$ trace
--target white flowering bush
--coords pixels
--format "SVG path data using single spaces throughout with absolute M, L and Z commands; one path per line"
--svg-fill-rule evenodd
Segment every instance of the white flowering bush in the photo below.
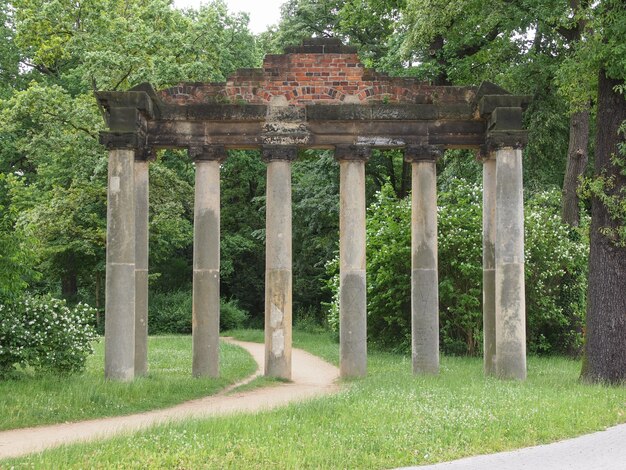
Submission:
M 48 296 L 26 296 L 18 300 L 0 304 L 0 376 L 5 376 L 17 367 L 30 367 L 36 371 L 45 370 L 63 374 L 75 373 L 84 369 L 86 359 L 93 351 L 92 342 L 98 337 L 92 324 L 96 310 L 82 303 L 70 308 L 65 301 Z
M 537 353 L 563 353 L 575 356 L 580 353 L 582 346 L 582 335 L 586 305 L 589 241 L 588 237 L 589 215 L 581 211 L 581 228 L 572 228 L 562 222 L 560 217 L 561 197 L 560 189 L 554 189 L 536 193 L 525 204 L 525 242 L 527 331 L 530 351 Z

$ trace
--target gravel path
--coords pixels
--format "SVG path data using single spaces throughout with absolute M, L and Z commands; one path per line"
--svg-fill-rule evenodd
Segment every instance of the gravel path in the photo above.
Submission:
M 238 393 L 232 390 L 262 374 L 264 359 L 264 344 L 227 340 L 244 348 L 253 356 L 259 367 L 254 375 L 216 395 L 186 402 L 170 408 L 123 416 L 5 431 L 0 432 L 0 459 L 19 456 L 70 443 L 100 439 L 122 433 L 128 433 L 159 424 L 193 418 L 216 416 L 245 412 L 253 412 L 275 408 L 289 403 L 336 392 L 340 389 L 336 382 L 340 372 L 336 367 L 311 354 L 295 348 L 292 351 L 292 382 L 283 383 Z

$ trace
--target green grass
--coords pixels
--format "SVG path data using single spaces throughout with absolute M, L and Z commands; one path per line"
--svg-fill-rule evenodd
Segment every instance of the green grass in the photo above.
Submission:
M 84 374 L 60 378 L 55 375 L 34 376 L 26 374 L 15 380 L 0 381 L 0 430 L 126 414 L 169 406 L 187 400 L 213 394 L 225 387 L 253 373 L 256 368 L 255 362 L 247 352 L 238 347 L 221 343 L 221 379 L 199 378 L 191 377 L 191 336 L 158 336 L 149 338 L 149 357 L 150 371 L 148 376 L 137 379 L 130 384 L 103 380 L 103 340 L 96 344 L 96 353 L 88 359 Z
M 221 468 L 388 468 L 438 462 L 475 454 L 493 452 L 548 442 L 585 433 L 626 421 L 626 388 L 583 385 L 577 381 L 581 363 L 561 358 L 529 358 L 529 379 L 524 382 L 501 381 L 483 377 L 481 359 L 442 357 L 441 375 L 434 377 L 412 377 L 410 357 L 371 351 L 368 377 L 350 382 L 340 394 L 257 414 L 198 420 L 158 427 L 129 437 L 123 436 L 97 444 L 75 445 L 20 459 L 3 462 L 6 466 L 45 468 L 177 468 L 186 469 Z M 338 347 L 326 336 L 296 333 L 294 343 L 336 362 Z M 240 339 L 260 339 L 258 332 L 234 332 Z
M 293 340 L 293 346 L 307 351 L 322 358 L 331 363 L 337 365 L 339 364 L 339 345 L 333 338 L 333 334 L 326 332 L 316 332 L 314 333 L 306 331 L 295 330 Z M 253 329 L 243 329 L 239 330 L 230 330 L 225 332 L 223 336 L 231 336 L 242 341 L 256 342 L 260 343 L 264 342 L 264 334 L 263 330 Z

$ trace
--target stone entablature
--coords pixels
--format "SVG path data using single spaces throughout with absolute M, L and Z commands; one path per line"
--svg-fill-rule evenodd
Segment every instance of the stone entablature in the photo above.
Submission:
M 266 56 L 262 68 L 240 69 L 223 83 L 183 83 L 160 92 L 159 96 L 164 102 L 174 104 L 227 103 L 267 104 L 282 96 L 288 105 L 327 104 L 362 104 L 374 102 L 398 103 L 437 104 L 466 102 L 471 103 L 476 95 L 477 87 L 434 86 L 414 78 L 390 77 L 386 74 L 365 68 L 358 58 L 355 48 L 341 45 L 337 39 L 313 39 L 304 42 L 302 46 L 287 48 L 285 54 Z
M 396 78 L 362 67 L 354 48 L 342 45 L 334 39 L 307 40 L 302 46 L 288 48 L 285 54 L 267 56 L 261 69 L 240 69 L 225 83 L 185 83 L 157 92 L 148 84 L 142 84 L 126 92 L 98 92 L 98 100 L 107 113 L 109 131 L 101 139 L 108 147 L 183 148 L 200 148 L 206 145 L 221 145 L 229 149 L 248 149 L 268 145 L 284 145 L 302 148 L 333 148 L 337 145 L 369 145 L 380 148 L 403 148 L 409 146 L 439 146 L 443 148 L 473 148 L 485 151 L 502 146 L 519 146 L 525 144 L 526 132 L 522 130 L 521 112 L 529 97 L 512 95 L 493 84 L 484 83 L 479 87 L 434 86 L 411 78 Z

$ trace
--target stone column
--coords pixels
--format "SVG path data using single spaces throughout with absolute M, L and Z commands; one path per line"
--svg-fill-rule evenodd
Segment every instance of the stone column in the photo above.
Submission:
M 352 377 L 365 376 L 367 371 L 366 286 L 366 214 L 365 191 L 365 164 L 371 153 L 371 148 L 366 146 L 343 146 L 336 146 L 335 157 L 340 163 L 340 334 L 340 377 Z
M 500 378 L 525 379 L 526 374 L 525 290 L 524 273 L 524 223 L 522 173 L 522 152 L 520 148 L 502 147 L 496 150 L 496 204 L 495 283 L 496 373 Z
M 144 151 L 142 156 L 138 151 L 134 165 L 135 203 L 135 325 L 135 355 L 134 364 L 135 376 L 145 376 L 148 370 L 147 352 L 148 330 L 148 252 L 149 230 L 149 151 Z
M 439 370 L 439 319 L 438 286 L 437 236 L 436 160 L 443 151 L 436 147 L 408 147 L 405 152 L 405 159 L 412 163 L 412 182 L 411 253 L 412 257 L 411 282 L 412 364 L 414 374 L 437 374 Z
M 193 269 L 192 328 L 192 347 L 193 351 L 192 374 L 196 377 L 206 376 L 219 377 L 219 336 L 220 314 L 220 165 L 227 155 L 223 146 L 206 146 L 199 149 L 190 149 L 190 153 L 195 162 L 196 169 L 195 180 Z
M 483 336 L 484 370 L 485 375 L 496 375 L 496 328 L 495 305 L 495 252 L 496 230 L 495 218 L 496 210 L 496 161 L 494 152 L 489 152 L 483 158 L 483 214 L 482 229 L 483 251 Z
M 291 380 L 292 319 L 292 228 L 291 189 L 291 161 L 297 156 L 297 149 L 293 147 L 279 147 L 267 146 L 262 149 L 263 158 L 267 164 L 266 209 L 266 258 L 265 281 L 265 375 Z
M 134 377 L 135 337 L 135 213 L 134 170 L 135 150 L 131 148 L 113 148 L 109 150 L 108 171 L 107 218 L 105 309 L 105 378 L 130 382 Z

